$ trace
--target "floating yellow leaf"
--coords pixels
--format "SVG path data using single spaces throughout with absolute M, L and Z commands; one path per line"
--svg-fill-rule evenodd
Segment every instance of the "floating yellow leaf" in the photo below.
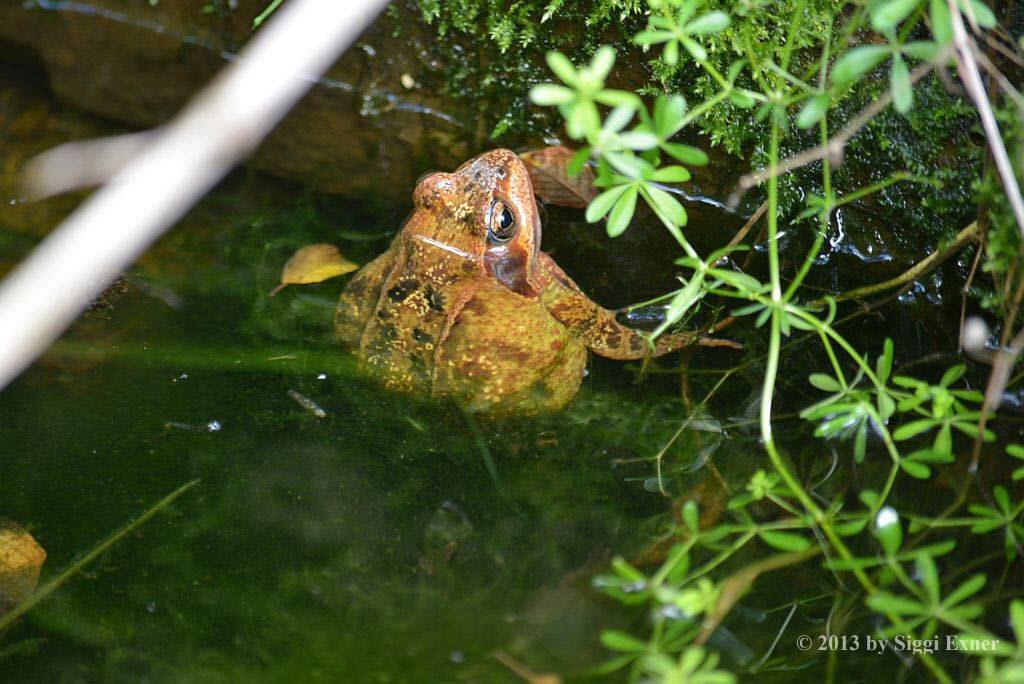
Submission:
M 307 284 L 316 283 L 357 270 L 360 266 L 345 259 L 334 245 L 328 244 L 312 244 L 304 247 L 295 252 L 283 267 L 280 284 L 269 295 L 274 296 L 284 287 L 291 284 Z
M 29 596 L 35 589 L 41 568 L 46 556 L 45 552 L 28 532 L 15 523 L 0 518 L 0 616 Z

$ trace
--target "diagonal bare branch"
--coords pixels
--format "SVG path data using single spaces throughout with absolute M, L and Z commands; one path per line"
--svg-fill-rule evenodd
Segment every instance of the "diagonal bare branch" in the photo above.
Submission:
M 840 133 L 830 139 L 827 144 L 819 145 L 796 154 L 776 165 L 774 175 L 779 176 L 823 158 L 827 157 L 837 166 L 841 161 L 843 151 L 848 141 L 867 123 L 890 104 L 892 100 L 891 92 L 887 90 L 854 117 Z M 742 176 L 728 199 L 727 205 L 734 210 L 745 192 L 772 177 L 771 169 L 766 167 Z M 948 51 L 942 51 L 933 61 L 920 65 L 911 72 L 910 78 L 911 85 L 923 78 L 947 57 Z
M 967 34 L 956 0 L 946 0 L 950 10 L 954 44 L 957 50 L 957 66 L 961 79 L 979 114 L 994 161 L 1020 232 L 1024 237 L 1024 201 L 983 84 L 974 55 L 975 51 L 974 42 Z
M 129 161 L 108 182 L 67 219 L 0 285 L 0 389 L 18 375 L 124 267 L 137 257 L 242 158 L 258 144 L 314 82 L 311 76 L 318 76 L 350 45 L 385 7 L 386 1 L 291 0 L 258 32 L 235 62 L 224 69 L 179 115 L 155 134 L 151 144 Z

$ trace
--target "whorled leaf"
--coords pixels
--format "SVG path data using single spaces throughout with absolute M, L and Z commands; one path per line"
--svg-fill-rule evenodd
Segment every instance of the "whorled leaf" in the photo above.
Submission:
M 847 84 L 858 79 L 865 73 L 876 66 L 892 53 L 888 45 L 866 45 L 852 49 L 837 61 L 832 68 L 831 77 L 833 83 L 840 86 Z
M 890 85 L 895 109 L 902 114 L 909 112 L 913 101 L 913 91 L 908 68 L 902 57 L 897 54 L 893 59 L 890 70 Z
M 618 199 L 609 214 L 607 225 L 607 232 L 610 237 L 616 237 L 622 234 L 628 226 L 634 214 L 638 192 L 636 185 L 629 185 L 627 189 Z

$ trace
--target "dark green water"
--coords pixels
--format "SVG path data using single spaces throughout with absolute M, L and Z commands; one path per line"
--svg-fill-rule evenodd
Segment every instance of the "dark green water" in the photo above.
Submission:
M 541 418 L 495 422 L 466 416 L 455 408 L 389 395 L 359 377 L 334 345 L 329 324 L 343 278 L 268 296 L 288 255 L 305 244 L 331 242 L 361 264 L 385 248 L 408 208 L 341 201 L 251 173 L 236 172 L 128 272 L 125 280 L 13 385 L 0 393 L 0 515 L 26 526 L 47 551 L 44 582 L 173 490 L 195 479 L 199 483 L 55 592 L 0 638 L 0 648 L 24 649 L 0 660 L 0 680 L 19 682 L 521 681 L 496 655 L 507 654 L 538 672 L 553 671 L 574 680 L 610 656 L 597 639 L 610 626 L 646 633 L 646 619 L 591 590 L 591 580 L 614 555 L 640 556 L 670 517 L 673 498 L 656 491 L 657 454 L 667 495 L 699 492 L 710 476 L 703 460 L 710 458 L 735 492 L 764 461 L 749 420 L 761 375 L 759 331 L 742 332 L 750 356 L 715 349 L 668 358 L 641 375 L 638 365 L 593 360 L 580 394 L 565 412 Z M 600 302 L 617 307 L 672 288 L 671 239 L 655 226 L 637 226 L 613 245 L 575 212 L 549 212 L 544 247 Z M 78 196 L 32 205 L 19 201 L 14 170 L 26 158 L 63 140 L 109 132 L 109 126 L 56 108 L 43 97 L 14 87 L 0 101 L 6 140 L 0 216 L 0 268 L 9 268 L 76 204 Z M 810 565 L 780 579 L 765 579 L 735 612 L 717 643 L 728 669 L 740 668 L 769 649 L 796 595 L 821 598 L 834 590 L 825 571 Z M 786 352 L 777 431 L 802 477 L 812 482 L 831 467 L 830 447 L 811 440 L 791 412 L 817 398 L 802 379 L 822 360 L 806 345 Z M 906 358 L 948 346 L 941 317 L 914 291 L 890 326 Z M 703 371 L 727 368 L 745 358 L 754 359 L 719 391 L 704 427 L 725 424 L 729 437 L 707 429 L 678 432 L 687 415 L 680 394 L 699 402 L 721 376 Z M 697 243 L 719 244 L 741 219 L 701 213 L 696 207 L 689 228 Z M 827 600 L 799 612 L 792 627 L 819 628 L 829 609 Z M 863 324 L 848 333 L 878 345 L 879 325 Z M 320 419 L 293 400 L 290 391 L 313 400 L 327 415 Z M 741 552 L 725 570 L 741 567 L 766 551 Z M 834 287 L 835 269 L 823 270 L 814 283 Z M 857 474 L 869 483 L 885 472 L 868 465 Z M 851 251 L 837 248 L 831 256 L 843 268 Z M 689 362 L 688 384 L 681 388 L 679 368 Z
M 121 286 L 80 320 L 53 349 L 0 395 L 0 514 L 27 527 L 47 552 L 44 582 L 171 491 L 196 478 L 198 484 L 58 590 L 1 637 L 0 646 L 35 646 L 0 663 L 3 681 L 518 681 L 493 655 L 503 651 L 533 668 L 571 674 L 606 659 L 597 637 L 602 628 L 622 625 L 630 616 L 590 589 L 590 579 L 612 555 L 639 552 L 669 508 L 670 499 L 643 486 L 656 472 L 652 459 L 672 438 L 684 418 L 674 375 L 653 373 L 636 385 L 637 368 L 595 362 L 579 397 L 566 412 L 540 419 L 497 422 L 468 417 L 455 409 L 387 395 L 353 373 L 330 339 L 331 309 L 344 280 L 268 295 L 288 254 L 307 243 L 330 240 L 361 262 L 383 249 L 401 220 L 402 207 L 372 207 L 319 198 L 267 178 L 239 173 L 223 184 L 132 269 Z M 75 202 L 72 198 L 32 208 L 17 201 L 0 217 L 5 262 L 12 265 Z M 720 438 L 712 433 L 687 431 L 664 454 L 666 485 L 675 492 L 698 485 L 706 471 L 686 467 Z M 319 419 L 290 398 L 289 390 L 314 400 L 328 415 Z M 617 277 L 600 262 L 583 277 L 614 285 Z

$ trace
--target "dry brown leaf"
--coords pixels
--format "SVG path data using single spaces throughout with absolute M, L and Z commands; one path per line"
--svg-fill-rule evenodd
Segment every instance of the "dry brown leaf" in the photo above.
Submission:
M 594 184 L 595 177 L 592 169 L 585 165 L 576 176 L 570 178 L 567 168 L 570 161 L 575 154 L 573 150 L 560 146 L 553 146 L 536 150 L 531 150 L 520 154 L 528 169 L 535 193 L 539 197 L 555 205 L 573 208 L 585 208 L 599 193 Z
M 334 245 L 328 244 L 312 244 L 304 247 L 295 252 L 283 267 L 280 284 L 269 295 L 273 296 L 286 286 L 292 284 L 307 284 L 316 283 L 357 270 L 360 266 L 345 259 Z
M 28 597 L 35 590 L 42 565 L 46 557 L 46 553 L 28 532 L 15 523 L 0 518 L 0 616 L 5 613 Z

